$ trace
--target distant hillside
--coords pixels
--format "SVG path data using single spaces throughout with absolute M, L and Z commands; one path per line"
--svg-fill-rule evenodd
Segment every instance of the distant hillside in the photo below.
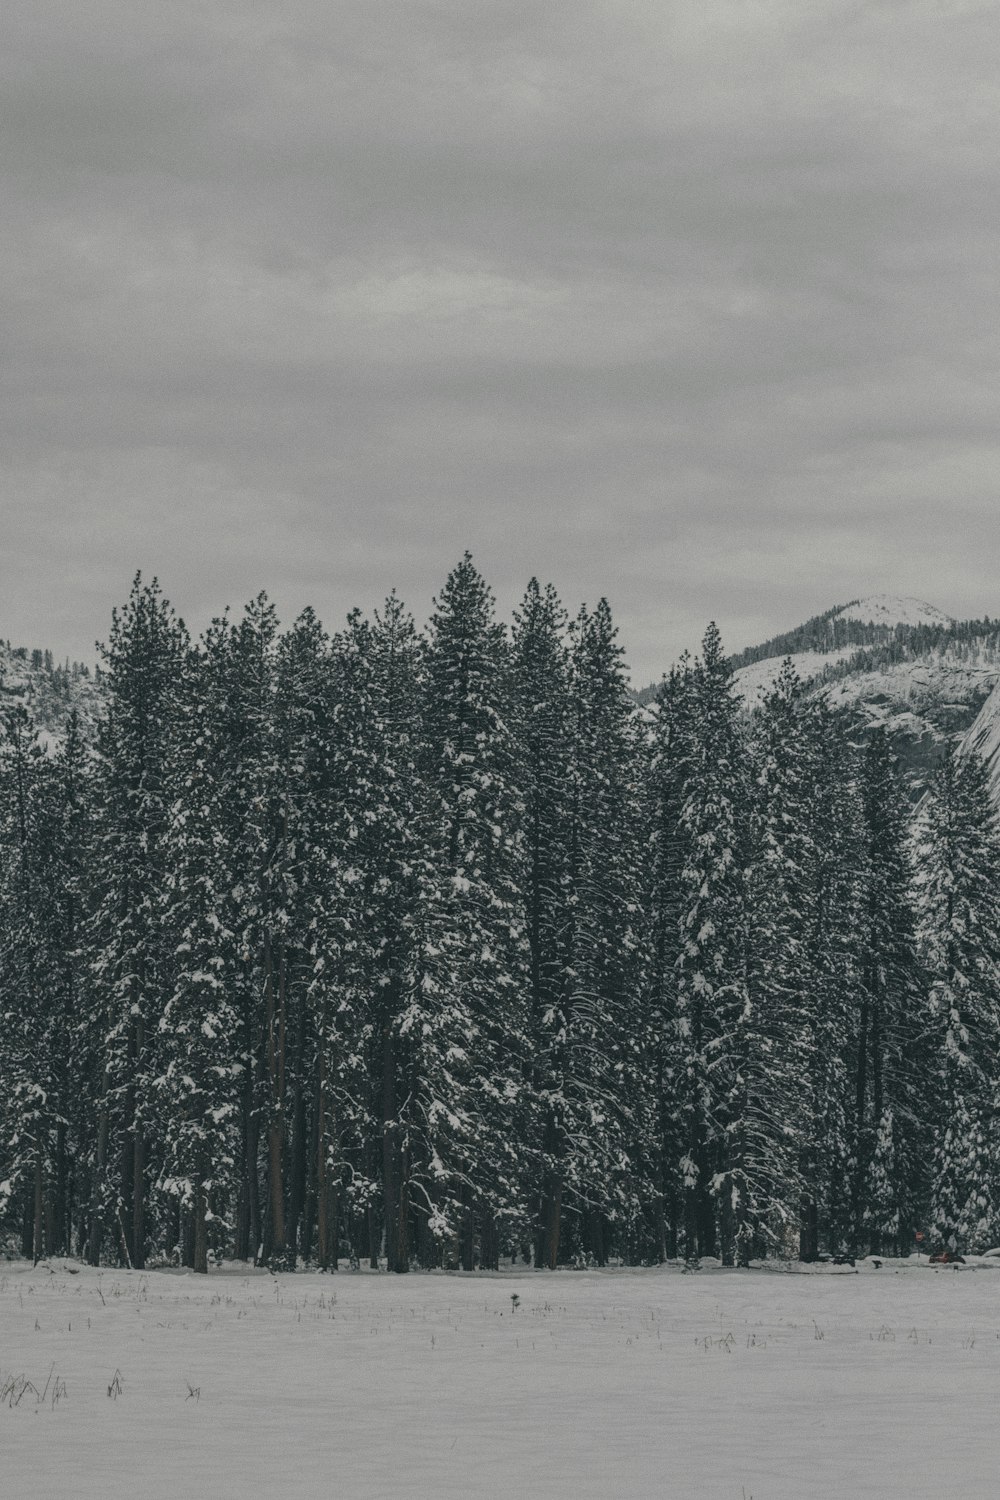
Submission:
M 0 642 L 0 713 L 14 706 L 23 706 L 33 718 L 44 742 L 59 739 L 73 710 L 77 710 L 82 726 L 91 731 L 104 712 L 104 685 L 99 671 L 93 672 L 85 665 L 74 662 L 56 663 L 49 651 L 14 646 L 9 642 Z
M 974 621 L 875 628 L 883 638 L 871 645 L 847 645 L 824 650 L 803 651 L 790 656 L 802 680 L 828 690 L 830 701 L 843 705 L 859 696 L 914 706 L 919 703 L 961 706 L 964 713 L 972 704 L 974 713 L 1000 674 L 1000 624 L 988 618 Z M 734 671 L 737 688 L 750 708 L 763 697 L 780 670 L 786 656 L 780 654 L 754 660 Z
M 958 622 L 924 601 L 884 593 L 838 605 L 795 628 L 730 657 L 736 689 L 750 711 L 765 697 L 788 656 L 805 684 L 845 713 L 859 738 L 878 726 L 889 732 L 902 766 L 917 795 L 947 743 L 962 739 L 1000 681 L 1000 622 L 989 618 Z M 635 695 L 645 705 L 656 697 L 656 684 Z M 1000 755 L 997 751 L 996 783 L 1000 800 Z M 996 717 L 1000 723 L 1000 699 L 996 700 Z
M 848 646 L 872 647 L 890 643 L 908 631 L 946 632 L 956 627 L 956 622 L 933 606 L 905 596 L 875 595 L 836 606 L 791 630 L 774 637 L 757 646 L 751 646 L 730 658 L 734 670 L 761 660 L 809 652 L 840 652 Z

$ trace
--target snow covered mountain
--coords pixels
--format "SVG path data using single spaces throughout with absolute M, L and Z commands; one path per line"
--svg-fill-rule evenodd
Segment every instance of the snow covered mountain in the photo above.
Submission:
M 850 716 L 860 736 L 879 725 L 888 731 L 916 793 L 948 742 L 978 738 L 977 749 L 992 756 L 998 804 L 1000 791 L 1000 624 L 990 620 L 959 622 L 925 601 L 903 596 L 876 594 L 832 609 L 758 647 L 749 648 L 733 660 L 735 687 L 750 710 L 762 701 L 789 656 L 804 682 Z
M 86 667 L 76 663 L 55 663 L 50 652 L 11 646 L 10 642 L 0 641 L 0 714 L 16 706 L 23 706 L 31 716 L 39 730 L 41 743 L 50 745 L 61 737 L 71 713 L 76 709 L 83 729 L 90 731 L 104 713 L 104 688 L 99 676 Z
M 926 602 L 910 597 L 885 594 L 875 594 L 847 605 L 835 612 L 834 618 L 856 621 L 891 627 L 901 626 L 938 625 L 947 626 L 955 623 L 952 618 Z
M 833 609 L 800 627 L 757 648 L 750 648 L 737 658 L 735 676 L 738 690 L 750 708 L 761 701 L 773 685 L 785 659 L 790 658 L 800 677 L 805 681 L 828 677 L 833 669 L 853 661 L 872 645 L 883 644 L 902 629 L 909 631 L 921 626 L 947 630 L 956 622 L 928 603 L 908 597 L 878 594 Z M 846 635 L 851 641 L 838 644 Z
M 788 653 L 783 656 L 770 656 L 737 668 L 734 678 L 738 694 L 748 708 L 756 707 L 772 689 L 785 661 L 790 660 L 798 676 L 804 681 L 813 681 L 838 664 L 852 660 L 857 654 L 858 647 L 846 646 L 831 649 L 828 653 L 815 650 Z

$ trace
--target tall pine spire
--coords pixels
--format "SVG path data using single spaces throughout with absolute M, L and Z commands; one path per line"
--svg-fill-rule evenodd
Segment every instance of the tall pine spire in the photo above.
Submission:
M 996 1147 L 993 1139 L 1000 1041 L 1000 838 L 984 765 L 974 754 L 961 759 L 949 754 L 938 771 L 918 819 L 915 844 L 919 942 L 930 984 L 929 999 L 938 1057 L 936 1120 L 931 1175 L 932 1230 L 942 1246 L 952 1250 L 981 1250 L 992 1238 L 996 1221 Z

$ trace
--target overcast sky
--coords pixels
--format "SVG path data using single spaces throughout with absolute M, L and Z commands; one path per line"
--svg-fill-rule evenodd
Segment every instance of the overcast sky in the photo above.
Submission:
M 0 54 L 3 251 L 0 635 L 89 659 L 135 569 L 154 574 L 193 627 L 266 587 L 286 620 L 311 602 L 331 628 L 396 587 L 421 620 L 449 568 L 469 547 L 507 612 L 532 574 L 554 582 L 570 607 L 608 595 L 637 681 L 649 681 L 716 618 L 733 649 L 867 591 L 910 592 L 961 616 L 999 612 L 1000 79 L 997 5 L 947 0 L 163 0 L 4 0 Z

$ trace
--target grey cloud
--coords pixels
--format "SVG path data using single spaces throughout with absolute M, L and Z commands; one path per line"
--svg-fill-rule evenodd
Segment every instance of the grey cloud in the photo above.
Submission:
M 638 679 L 652 677 L 716 615 L 734 646 L 871 588 L 923 593 L 955 613 L 997 611 L 982 559 L 996 548 L 998 94 L 993 7 L 940 0 L 700 3 L 395 3 L 128 7 L 116 0 L 13 0 L 0 72 L 5 152 L 3 507 L 6 519 L 2 633 L 85 655 L 137 565 L 156 573 L 193 623 L 267 585 L 287 613 L 313 601 L 330 623 L 397 586 L 419 615 L 461 549 L 472 545 L 506 609 L 532 572 L 553 577 L 569 603 L 610 595 Z

